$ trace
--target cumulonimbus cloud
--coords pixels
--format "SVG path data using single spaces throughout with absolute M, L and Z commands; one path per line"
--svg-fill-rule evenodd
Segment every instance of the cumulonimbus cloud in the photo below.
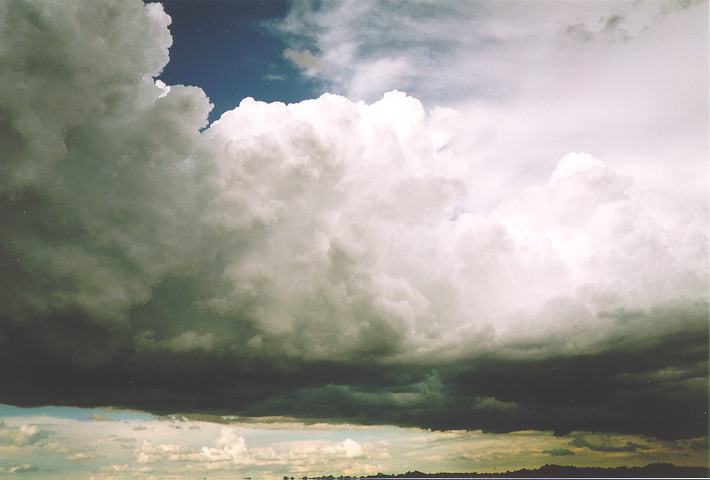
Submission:
M 588 154 L 572 153 L 562 158 L 546 183 L 513 193 L 486 214 L 468 212 L 465 200 L 478 181 L 468 166 L 476 152 L 452 148 L 451 110 L 426 111 L 419 101 L 395 90 L 371 105 L 328 94 L 293 105 L 245 100 L 203 131 L 211 104 L 201 89 L 154 82 L 168 58 L 170 20 L 158 4 L 104 0 L 70 5 L 13 0 L 0 5 L 0 147 L 4 165 L 0 176 L 1 258 L 0 401 L 15 403 L 115 404 L 159 411 L 214 411 L 254 415 L 287 415 L 444 428 L 617 431 L 680 438 L 705 434 L 707 394 L 707 212 L 682 199 L 631 192 L 629 179 Z M 670 420 L 658 416 L 670 404 L 678 414 Z

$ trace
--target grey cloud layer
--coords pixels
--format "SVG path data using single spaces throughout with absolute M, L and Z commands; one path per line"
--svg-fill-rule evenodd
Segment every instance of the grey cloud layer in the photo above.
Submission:
M 0 5 L 0 119 L 2 142 L 0 270 L 0 401 L 22 404 L 124 405 L 168 413 L 180 411 L 270 415 L 502 432 L 523 429 L 636 432 L 673 440 L 707 433 L 707 212 L 682 199 L 632 193 L 631 181 L 585 153 L 564 156 L 545 184 L 511 194 L 486 216 L 468 212 L 465 199 L 479 181 L 469 168 L 470 154 L 451 147 L 456 113 L 441 108 L 426 112 L 418 100 L 393 91 L 371 106 L 331 95 L 293 105 L 266 104 L 247 99 L 204 131 L 210 105 L 202 90 L 152 81 L 168 60 L 169 20 L 158 4 L 108 1 L 66 4 L 14 0 Z

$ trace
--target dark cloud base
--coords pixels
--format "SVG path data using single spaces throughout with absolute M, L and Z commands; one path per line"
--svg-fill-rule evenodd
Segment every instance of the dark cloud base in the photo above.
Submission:
M 596 353 L 577 355 L 554 355 L 539 359 L 516 359 L 499 356 L 474 356 L 451 362 L 435 360 L 413 364 L 375 361 L 358 358 L 335 361 L 309 361 L 276 354 L 266 356 L 209 352 L 139 352 L 121 332 L 101 329 L 77 315 L 37 320 L 30 325 L 9 328 L 6 320 L 0 331 L 0 402 L 26 406 L 47 404 L 89 406 L 110 405 L 135 408 L 160 414 L 191 413 L 255 416 L 286 415 L 304 419 L 423 427 L 435 429 L 477 429 L 500 433 L 524 429 L 551 430 L 560 435 L 576 430 L 642 434 L 667 440 L 707 435 L 708 375 L 708 329 L 703 308 L 698 308 L 683 322 L 693 328 L 653 339 L 645 343 L 612 345 Z M 101 367 L 81 365 L 102 358 Z M 687 309 L 677 313 L 690 315 Z

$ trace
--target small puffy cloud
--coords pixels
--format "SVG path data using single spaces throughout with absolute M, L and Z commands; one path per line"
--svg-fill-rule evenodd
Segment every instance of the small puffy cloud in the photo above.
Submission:
M 299 68 L 308 72 L 315 72 L 318 70 L 320 62 L 318 57 L 308 49 L 300 51 L 292 48 L 286 48 L 283 53 L 284 58 L 290 61 Z
M 110 472 L 124 472 L 131 471 L 131 467 L 127 464 L 110 464 L 102 469 L 103 471 Z
M 237 434 L 235 430 L 229 427 L 223 427 L 218 437 L 214 443 L 214 447 L 203 447 L 200 453 L 207 461 L 228 461 L 237 464 L 243 460 L 247 450 L 245 439 Z
M 93 421 L 98 422 L 107 422 L 114 421 L 114 419 L 108 416 L 99 414 L 93 414 L 91 418 L 92 418 Z
M 360 458 L 364 454 L 362 446 L 357 442 L 348 438 L 338 444 L 326 446 L 320 450 L 323 454 L 328 455 L 343 456 L 346 458 Z
M 39 472 L 40 471 L 38 467 L 34 465 L 30 464 L 22 464 L 18 465 L 12 466 L 7 469 L 7 472 L 12 474 L 31 473 Z
M 345 458 L 358 458 L 363 456 L 363 450 L 360 444 L 356 441 L 349 439 L 345 439 L 342 443 L 343 448 L 345 452 Z
M 44 430 L 37 425 L 28 424 L 24 424 L 18 427 L 14 427 L 6 424 L 0 420 L 0 445 L 30 446 L 35 445 L 40 443 L 51 435 L 51 432 Z
M 140 464 L 148 464 L 161 462 L 167 460 L 178 461 L 187 459 L 186 455 L 187 449 L 183 446 L 179 444 L 169 444 L 165 443 L 161 444 L 156 444 L 144 439 L 136 449 L 136 462 Z
M 271 74 L 266 74 L 262 77 L 263 79 L 271 82 L 278 81 L 283 81 L 287 79 L 286 75 L 282 74 L 278 74 L 270 73 Z
M 587 448 L 595 451 L 616 453 L 623 452 L 635 452 L 639 450 L 648 450 L 652 448 L 647 445 L 631 441 L 622 441 L 608 436 L 598 435 L 580 435 L 571 440 L 569 444 L 574 447 L 583 448 Z
M 100 454 L 96 452 L 78 452 L 68 455 L 67 459 L 72 462 L 80 462 L 92 460 L 100 458 Z
M 552 456 L 571 456 L 576 454 L 572 451 L 568 449 L 564 448 L 552 448 L 554 449 L 544 450 L 542 452 Z

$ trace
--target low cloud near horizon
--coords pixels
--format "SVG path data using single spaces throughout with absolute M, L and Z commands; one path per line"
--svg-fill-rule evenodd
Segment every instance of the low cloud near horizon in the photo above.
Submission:
M 66 418 L 68 408 L 44 408 L 41 413 L 28 409 L 0 406 L 2 412 L 10 415 L 0 426 L 0 473 L 12 479 L 29 472 L 36 478 L 68 479 L 89 478 L 105 480 L 127 478 L 234 478 L 235 474 L 270 478 L 325 475 L 340 472 L 345 475 L 362 475 L 380 472 L 403 472 L 415 465 L 423 471 L 503 471 L 550 463 L 578 462 L 583 465 L 625 466 L 644 465 L 650 462 L 672 461 L 680 465 L 700 465 L 706 460 L 707 444 L 702 438 L 665 442 L 634 435 L 597 434 L 576 431 L 572 437 L 553 436 L 550 432 L 524 431 L 503 435 L 461 430 L 440 432 L 382 426 L 307 424 L 281 419 L 231 422 L 223 418 L 222 423 L 177 417 L 151 418 L 143 414 L 114 410 L 79 410 L 85 415 L 98 411 L 103 420 Z
M 286 417 L 333 422 L 503 433 L 526 430 L 640 435 L 669 442 L 708 435 L 708 211 L 695 194 L 683 196 L 678 189 L 638 188 L 629 172 L 575 148 L 552 160 L 541 181 L 497 193 L 486 209 L 473 209 L 477 193 L 488 189 L 474 145 L 462 139 L 461 111 L 424 105 L 419 100 L 395 89 L 367 103 L 332 94 L 290 105 L 247 100 L 208 126 L 209 100 L 201 89 L 154 81 L 169 60 L 170 20 L 159 4 L 102 0 L 91 2 L 12 1 L 0 3 L 0 214 L 4 220 L 0 235 L 0 402 L 17 405 L 124 406 L 153 412 Z M 635 439 L 617 444 L 580 436 L 574 447 L 616 452 L 641 448 Z M 207 451 L 180 450 L 176 455 L 229 456 L 236 439 L 219 437 Z M 342 442 L 322 446 L 339 455 L 357 455 L 359 446 Z M 147 442 L 140 447 L 146 461 L 165 452 Z M 4 438 L 34 439 L 33 433 L 12 429 Z M 567 444 L 550 446 L 550 455 L 567 455 Z

